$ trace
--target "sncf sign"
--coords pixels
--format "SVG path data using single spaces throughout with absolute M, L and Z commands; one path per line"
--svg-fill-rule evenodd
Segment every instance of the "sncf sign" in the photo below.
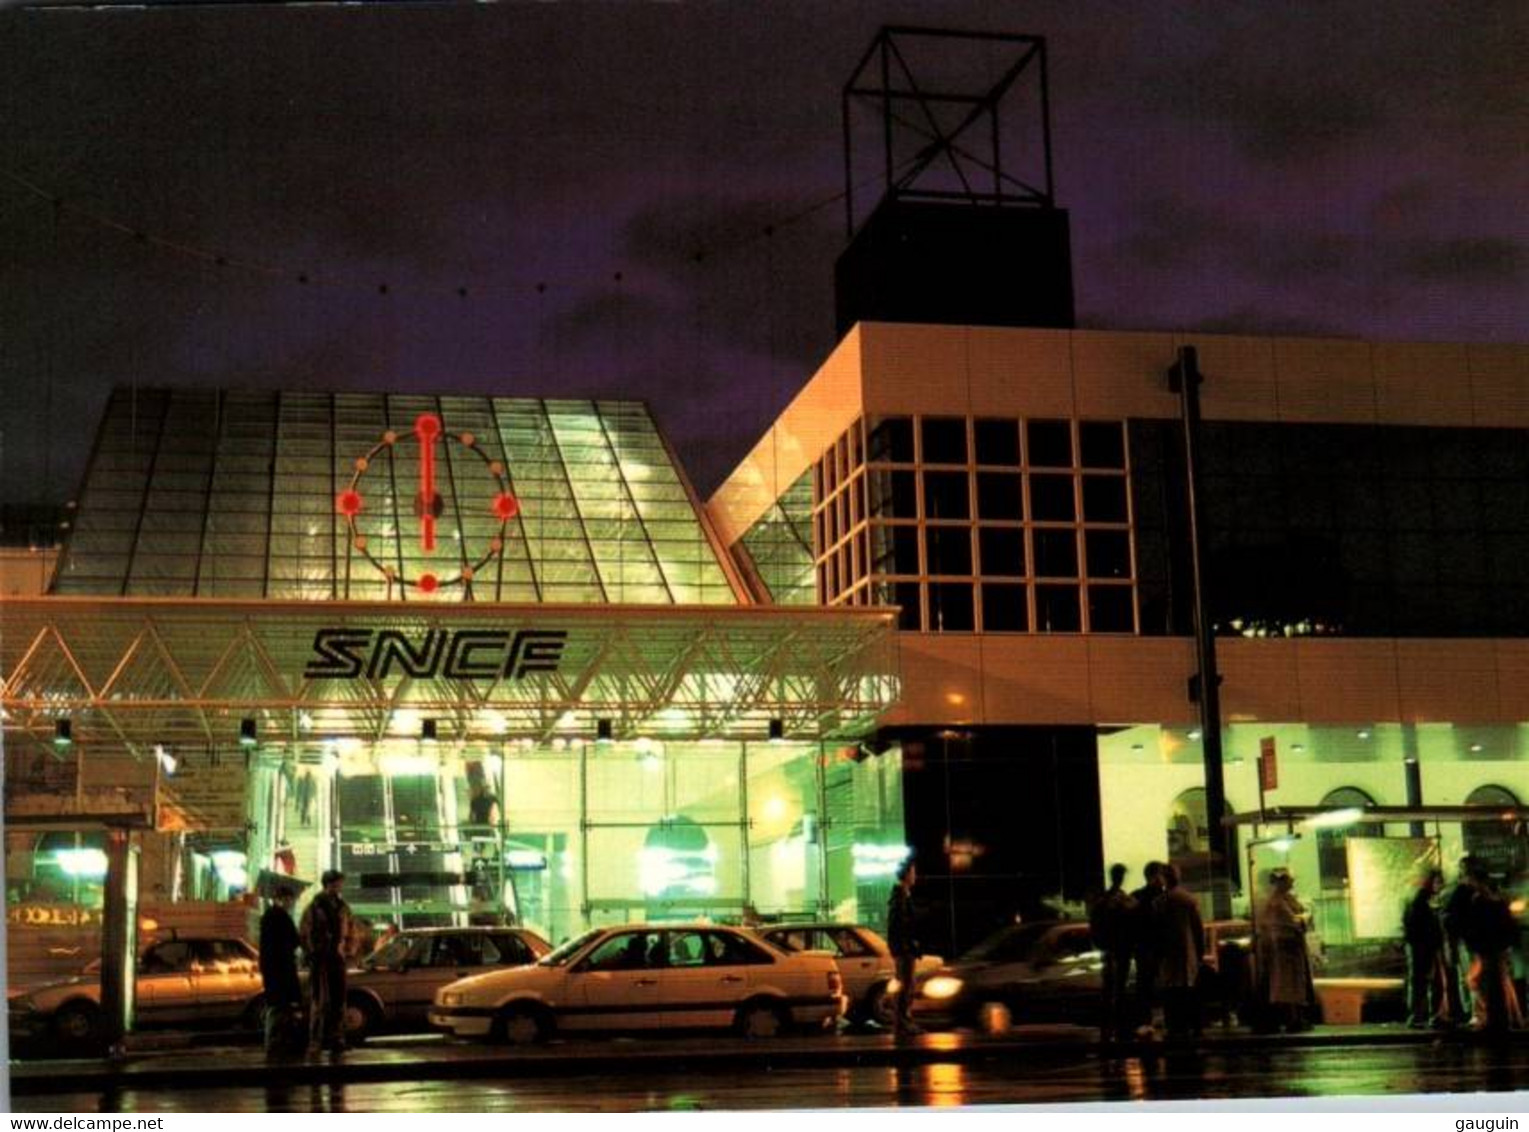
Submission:
M 395 672 L 415 678 L 490 679 L 520 679 L 530 673 L 555 671 L 559 667 L 568 633 L 564 630 L 431 629 L 421 636 L 390 629 L 320 628 L 313 638 L 313 657 L 304 670 L 305 679 L 382 679 Z

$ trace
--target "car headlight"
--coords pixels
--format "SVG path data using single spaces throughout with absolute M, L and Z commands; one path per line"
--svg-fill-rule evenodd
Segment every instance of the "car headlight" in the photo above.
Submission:
M 443 991 L 440 995 L 439 1000 L 439 1004 L 444 1007 L 453 1007 L 462 1005 L 464 997 L 461 991 Z
M 899 993 L 902 987 L 901 981 L 893 976 L 886 984 L 886 993 L 893 995 Z
M 955 996 L 961 991 L 964 985 L 962 980 L 953 976 L 937 975 L 926 981 L 922 987 L 922 992 L 925 997 L 933 999 L 947 999 Z

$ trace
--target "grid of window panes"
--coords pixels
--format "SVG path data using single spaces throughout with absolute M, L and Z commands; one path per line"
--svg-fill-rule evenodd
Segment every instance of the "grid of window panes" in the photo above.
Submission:
M 824 454 L 815 469 L 818 582 L 827 601 L 900 606 L 902 629 L 936 632 L 1041 633 L 1134 633 L 1137 629 L 1127 446 L 1123 422 L 934 416 L 889 416 L 865 421 L 862 447 L 860 422 Z
M 379 394 L 118 390 L 108 405 L 54 592 L 229 597 L 377 599 L 694 604 L 734 604 L 736 596 L 698 513 L 697 503 L 644 406 L 638 403 Z M 413 429 L 422 413 L 438 416 L 444 431 L 435 444 L 436 546 L 426 551 L 415 506 L 421 483 L 421 448 Z M 492 507 L 501 486 L 493 466 L 500 463 L 521 507 L 498 554 L 492 548 L 501 524 Z M 355 540 L 335 501 L 353 483 L 363 502 Z M 429 595 L 411 583 L 428 573 L 451 583 Z
M 813 547 L 813 479 L 810 471 L 803 474 L 765 514 L 742 535 L 741 542 L 774 603 L 787 605 L 818 604 Z

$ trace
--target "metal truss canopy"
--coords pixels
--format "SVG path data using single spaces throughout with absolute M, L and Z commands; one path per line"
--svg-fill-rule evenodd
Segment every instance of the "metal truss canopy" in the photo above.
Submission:
M 0 612 L 0 692 L 7 740 L 52 747 L 59 719 L 69 718 L 72 744 L 83 751 L 114 749 L 145 757 L 160 743 L 238 747 L 242 719 L 255 718 L 259 746 L 316 744 L 326 739 L 420 739 L 423 720 L 433 720 L 440 743 L 595 736 L 607 719 L 614 739 L 648 734 L 675 739 L 766 737 L 778 718 L 788 739 L 851 739 L 869 733 L 899 695 L 893 615 L 885 611 L 799 608 L 467 604 L 440 606 L 345 602 L 52 598 L 8 602 Z

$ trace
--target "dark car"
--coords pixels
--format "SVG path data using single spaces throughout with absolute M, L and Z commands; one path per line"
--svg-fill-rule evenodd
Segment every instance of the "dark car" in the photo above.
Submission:
M 1092 1026 L 1099 1024 L 1104 955 L 1094 946 L 1087 923 L 1082 922 L 1044 921 L 1011 925 L 1001 930 L 919 983 L 913 1011 L 918 1023 L 934 1028 L 958 1026 L 989 1028 L 995 1007 L 1014 1024 L 1063 1023 Z M 1247 933 L 1246 921 L 1216 921 L 1206 924 L 1207 948 L 1200 984 L 1202 999 L 1210 1009 L 1233 1010 L 1244 993 L 1246 974 L 1236 960 L 1232 938 Z
M 529 929 L 497 926 L 409 929 L 387 941 L 348 973 L 347 1000 L 344 1019 L 347 1039 L 353 1043 L 380 1031 L 428 1030 L 427 1014 L 437 990 L 456 980 L 494 968 L 522 966 L 535 962 L 552 950 L 548 942 Z

